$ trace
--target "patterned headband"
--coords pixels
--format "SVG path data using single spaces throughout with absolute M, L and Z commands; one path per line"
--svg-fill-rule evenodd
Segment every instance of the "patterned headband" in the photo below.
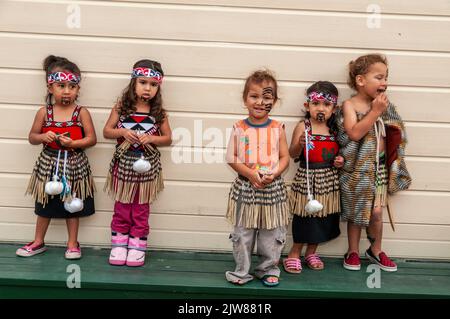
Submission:
M 131 77 L 133 78 L 142 77 L 146 77 L 154 79 L 160 83 L 162 82 L 163 77 L 161 73 L 155 70 L 148 68 L 143 67 L 139 67 L 133 69 Z
M 321 101 L 325 100 L 331 103 L 336 104 L 337 104 L 337 96 L 332 94 L 321 92 L 314 91 L 309 94 L 308 95 L 306 100 L 308 103 L 312 101 Z
M 75 74 L 68 72 L 64 72 L 58 71 L 60 72 L 56 72 L 49 74 L 47 80 L 48 84 L 51 84 L 57 82 L 70 82 L 76 84 L 80 83 L 81 78 Z

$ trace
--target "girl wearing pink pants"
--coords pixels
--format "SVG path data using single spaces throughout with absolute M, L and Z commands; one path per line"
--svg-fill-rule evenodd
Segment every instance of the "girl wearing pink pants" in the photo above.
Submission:
M 112 248 L 109 259 L 110 265 L 125 265 L 133 267 L 144 265 L 149 229 L 148 220 L 150 212 L 150 205 L 164 186 L 159 152 L 156 146 L 169 146 L 171 142 L 171 130 L 166 113 L 162 106 L 162 100 L 160 87 L 164 76 L 160 63 L 149 60 L 139 60 L 133 67 L 130 83 L 124 91 L 122 96 L 113 108 L 103 130 L 104 138 L 117 139 L 116 149 L 111 162 L 105 188 L 115 201 L 113 218 L 111 223 L 112 239 Z

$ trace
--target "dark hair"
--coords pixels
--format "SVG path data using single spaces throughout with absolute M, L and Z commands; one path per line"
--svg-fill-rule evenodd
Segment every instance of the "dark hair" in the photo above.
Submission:
M 306 95 L 308 95 L 312 92 L 318 92 L 330 94 L 336 96 L 337 98 L 339 94 L 338 90 L 334 84 L 328 81 L 318 81 L 314 83 L 306 90 Z M 334 112 L 329 119 L 327 121 L 327 125 L 331 134 L 336 134 L 337 130 L 336 122 Z M 309 111 L 306 111 L 305 118 L 309 119 L 311 117 Z
M 52 55 L 49 55 L 44 59 L 43 64 L 43 69 L 46 73 L 46 82 L 47 84 L 47 79 L 49 75 L 55 71 L 56 69 L 60 69 L 64 71 L 69 71 L 74 74 L 81 78 L 81 71 L 77 65 L 66 58 Z M 52 104 L 52 94 L 49 92 L 47 92 L 46 101 L 47 104 Z
M 268 70 L 259 70 L 254 72 L 248 77 L 247 78 L 244 86 L 243 97 L 244 102 L 250 89 L 250 84 L 260 84 L 264 82 L 269 82 L 273 83 L 274 88 L 274 104 L 277 102 L 278 98 L 277 92 L 278 86 L 276 79 L 272 72 Z
M 136 107 L 137 97 L 135 93 L 136 82 L 136 78 L 131 78 L 131 79 L 128 85 L 124 90 L 121 97 L 119 98 L 117 103 L 120 115 L 128 115 L 133 113 L 136 111 Z M 156 123 L 160 123 L 164 120 L 166 116 L 166 112 L 162 105 L 161 87 L 158 87 L 157 94 L 147 103 L 151 106 L 149 115 L 155 118 Z M 156 71 L 160 72 L 164 77 L 164 73 L 161 66 L 159 62 L 146 59 L 137 62 L 133 65 L 133 69 L 135 68 L 142 67 L 149 68 Z
M 369 70 L 370 66 L 376 63 L 382 63 L 388 65 L 387 59 L 384 55 L 378 54 L 369 54 L 362 56 L 358 57 L 355 61 L 351 61 L 348 66 L 349 70 L 349 73 L 347 82 L 349 86 L 355 90 L 357 90 L 356 79 L 356 75 L 362 75 L 366 74 Z

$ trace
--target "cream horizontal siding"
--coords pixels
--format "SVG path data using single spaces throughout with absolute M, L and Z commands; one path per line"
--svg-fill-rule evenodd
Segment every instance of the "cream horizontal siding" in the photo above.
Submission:
M 204 163 L 207 159 L 223 158 L 227 131 L 235 121 L 246 116 L 241 100 L 244 79 L 253 70 L 264 67 L 274 70 L 279 81 L 281 101 L 273 111 L 273 117 L 286 123 L 288 140 L 299 117 L 305 89 L 316 80 L 332 80 L 340 90 L 340 101 L 351 95 L 346 83 L 346 64 L 357 56 L 374 51 L 386 54 L 389 59 L 389 96 L 405 120 L 409 141 L 406 160 L 413 177 L 412 189 L 392 197 L 391 202 L 397 224 L 396 232 L 392 232 L 385 216 L 384 246 L 392 255 L 405 257 L 450 258 L 450 216 L 447 212 L 450 202 L 450 144 L 445 142 L 450 135 L 450 41 L 450 10 L 448 1 L 378 1 L 382 14 L 381 29 L 367 29 L 366 24 L 369 1 L 278 1 L 258 0 L 252 1 L 172 0 L 144 1 L 0 1 L 0 108 L 0 148 L 6 156 L 0 157 L 0 241 L 28 241 L 34 234 L 33 200 L 23 195 L 40 147 L 28 145 L 27 135 L 37 109 L 42 105 L 45 94 L 44 74 L 41 68 L 43 58 L 50 53 L 65 56 L 75 61 L 84 72 L 79 103 L 89 106 L 99 140 L 97 145 L 87 151 L 93 170 L 98 191 L 96 198 L 97 214 L 81 221 L 80 240 L 83 244 L 108 245 L 113 202 L 102 190 L 109 161 L 113 151 L 113 141 L 102 138 L 102 129 L 112 105 L 128 82 L 131 64 L 142 57 L 160 60 L 166 74 L 163 90 L 164 103 L 169 112 L 171 126 L 175 133 L 185 128 L 192 136 L 188 139 L 175 138 L 173 146 L 161 148 L 166 186 L 159 199 L 152 205 L 150 246 L 159 249 L 191 249 L 228 251 L 232 248 L 227 236 L 231 228 L 224 217 L 229 186 L 236 174 L 224 163 Z M 346 249 L 346 227 L 341 224 L 342 235 L 336 240 L 320 247 L 320 253 L 340 256 Z M 67 236 L 64 221 L 53 221 L 47 236 L 47 242 L 63 244 Z M 75 3 L 81 8 L 81 28 L 66 28 L 67 6 Z M 203 133 L 208 127 L 220 131 L 219 143 L 213 144 Z M 289 182 L 296 171 L 293 161 L 285 178 Z M 190 163 L 176 163 L 182 151 Z M 362 250 L 368 243 L 364 240 Z
M 406 14 L 429 15 L 436 15 L 449 16 L 450 12 L 448 0 L 433 0 L 432 5 L 424 6 L 423 2 L 416 1 L 400 0 L 395 1 L 387 0 L 378 0 L 375 2 L 371 0 L 348 0 L 338 2 L 334 0 L 319 0 L 309 1 L 287 0 L 282 1 L 264 0 L 254 0 L 245 2 L 240 0 L 192 0 L 188 1 L 184 0 L 117 0 L 117 2 L 130 2 L 153 3 L 176 4 L 185 4 L 185 3 L 201 5 L 241 7 L 262 8 L 285 9 L 323 11 L 352 12 L 366 13 L 370 7 L 377 4 L 380 8 L 382 13 L 387 14 Z
M 105 36 L 183 40 L 234 42 L 335 47 L 359 47 L 375 49 L 385 48 L 394 49 L 409 49 L 414 50 L 417 46 L 417 38 L 421 39 L 421 45 L 431 51 L 450 51 L 447 32 L 436 32 L 430 37 L 430 32 L 441 30 L 450 30 L 450 19 L 446 17 L 426 16 L 398 16 L 384 15 L 382 21 L 384 27 L 376 29 L 367 29 L 367 14 L 244 8 L 230 8 L 209 6 L 169 5 L 157 4 L 87 1 L 79 2 L 83 11 L 83 28 L 75 29 L 64 28 L 67 18 L 67 1 L 6 1 L 0 14 L 0 28 L 5 31 L 43 33 L 52 34 L 56 33 Z M 370 30 L 370 37 L 360 37 L 356 31 L 359 27 Z M 22 12 L 22 20 L 8 12 Z M 306 27 L 315 32 L 299 32 Z M 332 35 L 332 37 L 321 37 L 317 34 Z
M 223 44 L 188 41 L 142 40 L 115 38 L 84 37 L 53 35 L 28 35 L 7 32 L 0 34 L 0 39 L 4 45 L 0 54 L 0 66 L 41 70 L 42 59 L 50 50 L 56 54 L 62 54 L 65 47 L 78 47 L 76 62 L 84 66 L 83 71 L 88 72 L 115 73 L 127 74 L 137 55 L 134 50 L 161 57 L 161 63 L 168 64 L 164 71 L 170 76 L 219 78 L 222 79 L 244 79 L 253 69 L 266 66 L 275 70 L 279 81 L 314 81 L 315 79 L 326 78 L 334 82 L 346 82 L 346 65 L 351 59 L 368 52 L 368 50 L 331 48 L 283 46 L 230 43 Z M 420 52 L 377 50 L 386 53 L 389 57 L 390 68 L 389 81 L 391 85 L 450 88 L 450 81 L 442 70 L 450 68 L 449 53 Z M 18 51 L 31 52 L 35 53 L 21 57 L 16 55 Z M 214 65 L 214 68 L 204 68 L 205 64 Z

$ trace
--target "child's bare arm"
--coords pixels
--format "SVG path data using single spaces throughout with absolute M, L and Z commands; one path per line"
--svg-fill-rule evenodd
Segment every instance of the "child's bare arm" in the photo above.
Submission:
M 123 128 L 116 128 L 116 126 L 119 121 L 119 114 L 117 106 L 114 106 L 111 111 L 108 119 L 104 127 L 103 132 L 103 136 L 108 139 L 115 139 L 123 137 L 131 143 L 140 143 L 137 134 L 132 130 L 127 129 Z
M 373 107 L 368 113 L 362 120 L 358 122 L 356 112 L 353 105 L 351 101 L 348 100 L 344 102 L 343 106 L 344 122 L 344 127 L 347 134 L 350 139 L 354 141 L 358 141 L 366 135 L 370 130 L 378 118 L 384 111 L 387 107 L 388 103 L 386 96 L 383 94 L 378 95 L 372 103 Z
M 289 154 L 291 158 L 297 158 L 301 153 L 305 143 L 305 133 L 304 135 L 305 126 L 304 122 L 299 122 L 296 126 L 294 130 L 291 142 L 289 149 Z
M 55 140 L 57 134 L 52 131 L 49 131 L 45 133 L 41 133 L 42 127 L 45 120 L 46 112 L 46 108 L 42 106 L 37 112 L 34 119 L 32 126 L 30 130 L 28 139 L 30 144 L 35 145 L 37 145 L 43 143 L 50 143 Z

